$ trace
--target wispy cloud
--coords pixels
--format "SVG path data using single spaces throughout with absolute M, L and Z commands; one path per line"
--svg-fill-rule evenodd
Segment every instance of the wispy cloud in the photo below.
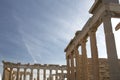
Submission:
M 5 32 L 7 37 L 7 41 L 2 43 L 1 50 L 3 46 L 6 47 L 6 46 L 9 47 L 12 45 L 11 49 L 7 48 L 8 52 L 12 53 L 11 57 L 13 60 L 15 56 L 13 55 L 17 55 L 18 51 L 20 56 L 21 55 L 23 56 L 24 55 L 27 57 L 21 57 L 21 59 L 27 59 L 26 62 L 29 62 L 29 60 L 42 63 L 58 63 L 60 62 L 64 64 L 65 62 L 65 58 L 64 47 L 65 49 L 69 42 L 72 38 L 73 38 L 75 34 L 74 34 L 77 30 L 81 30 L 87 20 L 90 16 L 88 12 L 89 9 L 93 3 L 94 0 L 90 1 L 91 0 L 81 0 L 83 1 L 77 0 L 72 1 L 66 0 L 48 0 L 50 1 L 42 0 L 25 0 L 17 1 L 11 0 L 13 1 L 1 1 L 7 6 L 2 5 L 3 8 L 4 6 L 4 12 L 2 9 L 3 14 L 1 15 L 3 16 L 2 19 L 4 19 L 3 24 L 2 26 L 6 26 L 6 30 L 5 28 L 1 35 L 1 36 L 5 35 Z M 9 54 L 5 54 L 5 57 L 7 58 L 10 56 L 6 56 Z M 9 28 L 10 25 L 14 27 Z M 8 44 L 6 44 L 6 42 L 11 42 Z M 16 48 L 15 52 L 12 51 Z M 6 14 L 8 18 L 5 18 Z M 15 37 L 13 39 L 13 33 Z M 8 10 L 9 14 L 6 13 Z M 5 38 L 0 42 L 4 41 Z M 27 54 L 29 57 L 29 59 L 28 60 Z M 7 22 L 5 24 L 5 21 L 9 21 Z M 16 46 L 17 44 L 17 48 Z

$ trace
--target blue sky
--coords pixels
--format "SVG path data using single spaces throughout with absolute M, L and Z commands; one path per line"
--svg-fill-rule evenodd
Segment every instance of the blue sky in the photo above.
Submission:
M 94 1 L 95 0 L 0 0 L 0 61 L 4 60 L 6 61 L 28 63 L 53 64 L 65 64 L 65 55 L 64 50 L 68 44 L 70 40 L 74 37 L 74 33 L 78 30 L 82 29 L 83 26 L 91 15 L 87 12 L 90 8 Z M 103 32 L 101 35 L 101 27 L 98 32 L 97 32 L 99 45 L 98 43 L 99 48 L 100 46 L 99 52 L 100 50 L 103 54 L 106 50 L 102 50 L 105 44 L 101 45 L 102 40 L 103 40 Z M 89 44 L 89 40 L 87 44 L 88 46 Z M 118 23 L 120 20 L 117 20 Z M 89 47 L 88 50 L 89 52 Z M 102 38 L 102 39 L 98 38 Z
M 83 25 L 83 23 L 85 19 L 86 21 L 89 16 L 88 12 L 91 2 L 87 0 L 89 3 L 89 7 L 86 3 L 86 1 L 74 0 L 75 1 L 65 0 L 0 0 L 0 27 L 0 57 L 1 61 L 3 60 L 7 61 L 18 62 L 28 63 L 26 62 L 35 63 L 42 63 L 42 64 L 46 63 L 65 64 L 65 55 L 64 50 L 65 48 L 76 31 L 77 30 L 83 28 L 79 25 Z M 83 12 L 86 11 L 85 13 Z

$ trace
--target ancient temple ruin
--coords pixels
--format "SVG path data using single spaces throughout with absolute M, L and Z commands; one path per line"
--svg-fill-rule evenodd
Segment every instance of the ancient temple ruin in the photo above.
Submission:
M 59 65 L 55 65 L 51 64 L 47 65 L 49 64 L 40 65 L 42 64 L 36 64 L 30 65 L 29 63 L 27 64 L 15 63 L 7 62 L 3 61 L 3 76 L 2 80 L 65 80 L 66 76 L 66 67 L 65 65 L 61 65 L 61 66 Z
M 75 33 L 75 37 L 72 39 L 68 45 L 65 50 L 66 54 L 67 64 L 67 79 L 70 80 L 120 80 L 120 68 L 118 59 L 117 54 L 115 42 L 114 36 L 112 28 L 111 18 L 120 18 L 120 9 L 119 0 L 95 0 L 94 4 L 93 5 L 89 11 L 90 15 L 91 13 L 92 15 L 82 29 L 83 30 L 78 31 Z M 96 38 L 96 34 L 97 28 L 103 23 L 104 30 L 106 43 L 106 48 L 108 60 L 107 58 L 109 77 L 108 79 L 101 79 L 100 72 L 100 64 L 99 66 L 100 61 L 98 58 L 98 52 Z M 90 72 L 89 68 L 90 65 L 87 57 L 86 48 L 86 44 L 88 37 L 90 38 L 91 56 L 91 61 L 92 67 Z M 119 24 L 116 28 L 117 31 L 120 27 Z M 78 48 L 81 47 L 81 52 L 78 51 Z M 80 52 L 81 54 L 81 55 L 79 54 Z M 91 75 L 91 77 L 88 76 Z
M 66 65 L 62 65 L 48 64 L 34 64 L 32 65 L 28 63 L 28 64 L 15 63 L 7 62 L 3 61 L 3 73 L 2 80 L 120 80 L 120 60 L 118 60 L 115 42 L 113 31 L 112 29 L 111 18 L 120 18 L 120 9 L 119 0 L 95 0 L 94 4 L 93 5 L 89 11 L 90 15 L 91 13 L 92 15 L 82 29 L 83 30 L 78 31 L 75 33 L 75 37 L 72 39 L 68 45 L 65 50 L 66 54 L 66 60 L 67 64 Z M 106 45 L 107 54 L 108 58 L 106 59 L 103 58 L 99 59 L 98 56 L 98 52 L 96 38 L 96 32 L 98 28 L 103 22 L 104 31 L 105 35 Z M 90 38 L 91 55 L 91 59 L 87 57 L 86 44 L 88 37 Z M 116 31 L 120 29 L 120 22 L 116 27 L 115 29 Z M 81 51 L 80 53 L 78 49 L 80 47 L 81 47 Z

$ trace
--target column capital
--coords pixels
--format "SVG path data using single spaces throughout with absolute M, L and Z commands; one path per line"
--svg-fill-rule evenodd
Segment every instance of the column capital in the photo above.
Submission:
M 41 69 L 36 69 L 39 71 Z
M 18 70 L 21 68 L 17 67 L 17 71 Z
M 74 52 L 75 56 L 79 55 L 79 51 L 76 47 L 76 49 L 74 49 Z
M 88 40 L 85 38 L 84 37 L 81 41 L 81 45 L 87 42 Z
M 29 70 L 33 71 L 35 69 L 32 68 Z
M 26 68 L 24 68 L 24 72 L 26 72 Z
M 69 59 L 70 58 L 70 54 L 69 56 L 66 56 L 66 59 Z
M 115 15 L 113 12 L 107 10 L 105 11 L 104 12 L 101 17 L 102 17 L 102 19 L 106 17 L 107 16 L 111 17 Z
M 79 46 L 76 47 L 75 46 L 72 52 L 74 53 L 74 51 L 77 51 Z
M 71 52 L 73 53 L 69 55 L 70 59 L 74 57 L 73 56 L 74 51 Z
M 13 68 L 13 67 L 9 67 L 11 71 Z
M 98 28 L 93 28 L 89 29 L 88 35 L 91 35 L 92 33 L 96 33 L 97 29 Z
M 24 68 L 24 76 L 26 73 L 26 68 Z
M 74 51 L 78 51 L 78 48 L 74 48 L 73 52 Z

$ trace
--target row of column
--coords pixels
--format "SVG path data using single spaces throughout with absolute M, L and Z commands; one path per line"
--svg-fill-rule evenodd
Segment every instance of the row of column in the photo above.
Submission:
M 83 39 L 81 46 L 82 51 L 80 52 L 83 54 L 80 55 L 77 46 L 72 53 L 67 56 L 67 71 L 68 69 L 67 73 L 68 71 L 67 76 L 68 80 L 80 80 L 80 79 L 84 80 L 88 80 L 88 64 L 87 60 L 86 47 L 86 40 L 84 41 Z
M 46 79 L 48 80 L 65 80 L 66 76 L 65 78 L 66 73 L 63 73 L 63 69 L 61 73 L 58 73 L 58 71 L 56 71 L 56 74 L 52 74 Z M 56 79 L 54 79 L 54 78 L 55 78 Z
M 12 69 L 14 68 L 9 68 L 9 80 L 13 80 L 13 76 L 17 77 L 16 78 L 16 80 L 22 80 L 22 75 L 20 71 L 20 68 L 15 68 L 17 69 L 16 74 L 17 72 L 16 76 L 14 72 L 16 72 Z M 26 74 L 27 76 L 26 71 L 26 67 L 24 70 L 23 76 L 24 74 L 23 80 L 26 80 Z M 31 69 L 30 76 L 30 80 L 33 80 L 33 69 Z M 37 69 L 37 80 L 39 80 L 39 69 Z M 7 70 L 6 71 L 4 70 L 3 74 L 4 72 L 3 76 L 4 74 L 3 78 L 4 76 L 3 80 L 5 80 L 5 77 L 6 73 L 5 73 Z M 5 69 L 5 68 L 4 67 L 4 69 Z
M 27 73 L 26 70 L 28 69 L 24 68 L 24 73 L 23 71 L 21 75 L 21 73 L 20 68 L 16 68 L 17 70 L 16 71 L 12 69 L 14 68 L 12 68 L 5 68 L 4 66 L 3 75 L 3 79 L 1 80 L 6 80 L 6 77 L 8 77 L 8 80 L 26 80 L 26 75 L 29 75 L 25 73 Z M 33 69 L 31 69 L 31 71 L 29 72 L 30 78 L 29 76 L 30 79 L 28 80 L 33 80 Z M 44 80 L 48 79 L 46 77 L 46 69 L 43 69 L 43 80 Z M 40 80 L 40 71 L 39 70 L 41 69 L 37 69 L 37 80 Z M 49 74 L 49 80 L 52 80 L 52 69 L 48 70 L 50 71 Z M 55 77 L 57 78 L 54 80 L 58 80 L 58 71 L 57 69 L 55 73 L 57 75 Z M 65 70 L 61 70 L 61 74 L 65 73 L 63 71 Z M 9 77 L 7 75 L 6 70 L 9 74 L 8 73 Z M 8 69 L 10 70 L 8 71 L 7 69 Z M 13 77 L 14 75 L 14 79 Z M 25 77 L 22 77 L 23 76 Z
M 85 38 L 81 40 L 81 45 L 80 43 L 81 49 L 82 50 L 81 52 L 82 54 L 80 55 L 78 51 L 78 46 L 72 51 L 74 52 L 70 52 L 68 51 L 65 53 L 70 55 L 66 56 L 67 60 L 67 72 L 68 72 L 67 76 L 68 80 L 88 80 L 88 64 L 87 60 L 86 47 L 86 38 Z M 108 58 L 109 67 L 110 71 L 110 80 L 116 80 L 120 79 L 120 70 L 119 72 L 120 68 L 119 66 L 118 59 L 116 49 L 114 35 L 112 29 L 111 21 L 111 17 L 110 15 L 106 15 L 102 18 L 103 22 L 105 35 L 106 42 L 106 46 Z M 99 67 L 98 52 L 97 48 L 96 35 L 96 30 L 98 29 L 94 28 L 92 30 L 91 28 L 88 34 L 90 38 L 91 55 L 92 61 L 92 80 L 99 80 Z M 76 62 L 76 67 L 75 67 L 73 62 L 74 62 L 73 58 L 75 58 Z

